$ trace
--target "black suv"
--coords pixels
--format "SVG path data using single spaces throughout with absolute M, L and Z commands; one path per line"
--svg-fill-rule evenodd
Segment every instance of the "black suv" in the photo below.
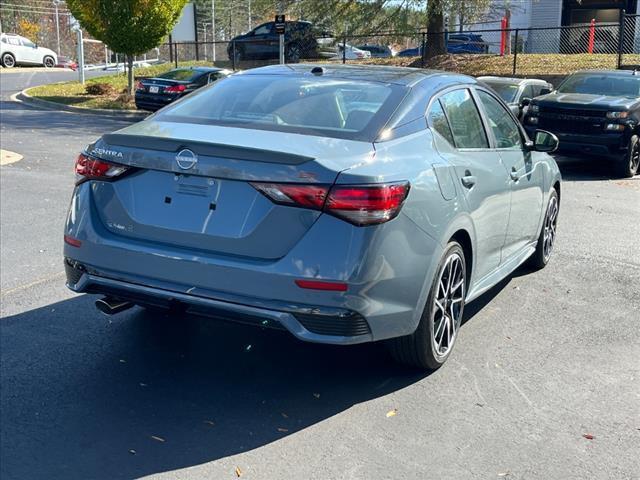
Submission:
M 532 100 L 524 120 L 525 127 L 530 136 L 538 128 L 550 131 L 557 135 L 560 141 L 559 151 L 571 154 L 590 154 L 610 159 L 617 174 L 623 177 L 632 177 L 637 173 L 640 159 L 639 129 L 640 117 L 640 72 L 617 70 L 612 71 L 581 71 L 568 76 L 555 91 Z
M 329 58 L 336 55 L 337 51 L 330 33 L 317 28 L 309 22 L 303 21 L 287 21 L 285 32 L 285 58 L 288 63 L 295 63 L 302 59 Z M 268 22 L 257 27 L 245 34 L 234 37 L 229 43 L 227 50 L 230 60 L 240 61 L 249 60 L 277 60 L 279 56 L 279 36 L 276 32 L 274 22 Z

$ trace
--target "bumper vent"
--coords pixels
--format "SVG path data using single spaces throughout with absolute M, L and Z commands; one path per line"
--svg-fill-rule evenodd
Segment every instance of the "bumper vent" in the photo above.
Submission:
M 84 272 L 84 267 L 76 262 L 65 257 L 64 263 L 67 282 L 68 285 L 76 285 L 80 279 Z
M 298 321 L 309 331 L 315 334 L 337 336 L 354 336 L 370 334 L 371 332 L 369 325 L 363 317 L 356 313 L 351 313 L 350 315 L 340 316 L 332 316 L 308 314 L 294 314 Z

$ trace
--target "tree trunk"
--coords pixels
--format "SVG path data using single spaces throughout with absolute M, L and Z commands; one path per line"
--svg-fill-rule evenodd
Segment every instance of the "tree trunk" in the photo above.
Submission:
M 130 95 L 134 95 L 134 86 L 133 63 L 133 56 L 131 55 L 127 55 L 126 57 L 127 69 L 128 91 Z
M 435 7 L 429 11 L 427 30 L 427 41 L 426 46 L 425 59 L 429 60 L 438 55 L 446 54 L 445 36 L 444 31 L 444 16 L 441 9 L 437 7 Z

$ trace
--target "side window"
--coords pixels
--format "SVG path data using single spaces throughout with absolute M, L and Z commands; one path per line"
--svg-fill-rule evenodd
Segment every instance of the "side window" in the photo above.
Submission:
M 446 139 L 452 146 L 455 144 L 449 124 L 439 100 L 435 100 L 432 105 L 428 117 L 428 121 L 432 128 Z
M 480 115 L 468 89 L 461 89 L 443 95 L 440 100 L 443 108 L 449 121 L 454 141 L 455 146 L 460 149 L 467 148 L 488 148 L 488 140 L 481 119 Z
M 254 30 L 254 35 L 263 35 L 271 33 L 272 28 L 272 24 L 269 23 L 258 27 Z
M 522 148 L 522 140 L 519 128 L 511 116 L 503 106 L 493 97 L 484 91 L 478 90 L 478 96 L 486 112 L 488 122 L 496 140 L 496 148 Z
M 536 95 L 534 91 L 534 86 L 530 84 L 529 83 L 524 89 L 521 99 L 523 98 L 527 98 L 531 99 L 535 97 Z
M 9 37 L 8 39 L 8 43 L 12 45 L 20 46 L 21 45 L 19 40 L 17 38 Z
M 35 44 L 29 40 L 25 38 L 22 38 L 22 42 L 23 46 L 33 48 L 35 48 Z

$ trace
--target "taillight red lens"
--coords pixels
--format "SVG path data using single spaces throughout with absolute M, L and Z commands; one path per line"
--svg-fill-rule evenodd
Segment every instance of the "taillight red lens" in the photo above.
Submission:
M 409 191 L 409 182 L 400 183 L 360 186 L 336 185 L 331 189 L 325 205 L 325 210 L 356 225 L 368 225 L 386 222 L 397 216 Z
M 177 85 L 166 87 L 164 90 L 165 92 L 170 93 L 179 93 L 185 91 L 186 89 L 185 85 L 179 84 L 181 85 Z
M 335 291 L 344 292 L 348 290 L 348 285 L 343 282 L 333 282 L 310 280 L 304 280 L 295 280 L 296 285 L 301 288 L 306 289 L 318 290 L 329 291 Z
M 142 82 L 140 81 L 139 80 L 136 84 L 136 90 L 141 91 L 145 89 L 145 88 Z
M 103 180 L 110 180 L 123 174 L 129 167 L 122 165 L 102 161 L 102 160 L 90 157 L 84 154 L 80 154 L 77 159 L 75 164 L 76 184 L 82 183 L 84 181 L 92 179 Z
M 302 207 L 319 210 L 323 208 L 329 187 L 325 185 L 287 184 L 261 183 L 251 183 L 255 188 L 274 202 L 280 204 Z
M 255 188 L 275 203 L 280 204 L 320 210 L 338 217 L 358 226 L 362 226 L 383 223 L 397 216 L 409 191 L 409 182 L 368 185 L 335 185 L 331 187 L 324 185 L 294 184 L 252 183 Z

